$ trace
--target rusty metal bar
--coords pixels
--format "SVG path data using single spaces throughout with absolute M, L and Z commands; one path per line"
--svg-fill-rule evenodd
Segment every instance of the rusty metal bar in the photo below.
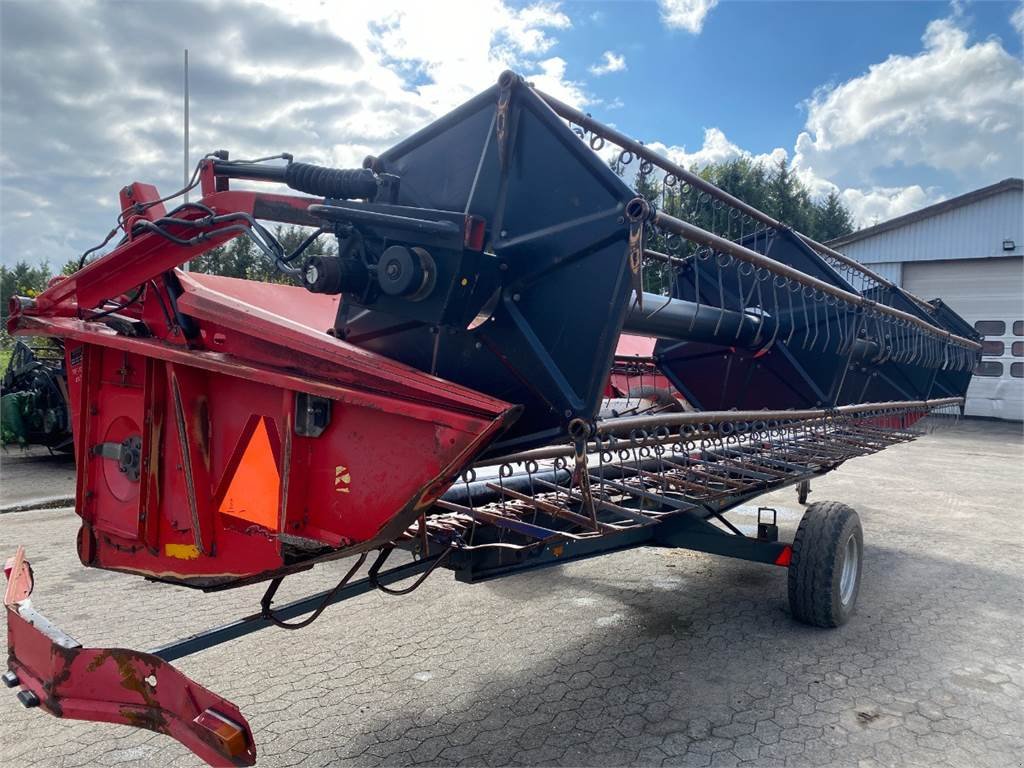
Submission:
M 488 483 L 488 488 L 499 494 L 523 503 L 549 515 L 560 518 L 585 528 L 594 529 L 593 521 L 589 518 L 575 513 L 555 503 L 507 488 L 495 483 Z M 619 530 L 614 527 L 597 521 L 597 529 L 606 531 L 613 530 Z
M 635 430 L 661 426 L 670 427 L 691 424 L 716 424 L 728 422 L 807 421 L 837 416 L 854 415 L 871 412 L 891 413 L 916 410 L 930 410 L 948 405 L 961 405 L 964 398 L 944 398 L 930 401 L 900 401 L 896 402 L 844 405 L 830 410 L 818 409 L 797 410 L 692 412 L 616 418 L 599 421 L 594 432 L 598 435 L 628 435 Z
M 924 401 L 899 401 L 846 405 L 831 409 L 780 410 L 774 411 L 714 411 L 662 414 L 601 420 L 596 423 L 595 435 L 604 436 L 629 436 L 639 430 L 678 427 L 687 425 L 716 424 L 731 422 L 797 422 L 812 424 L 830 417 L 855 415 L 875 412 L 879 415 L 894 414 L 916 410 L 927 411 L 947 406 L 963 406 L 964 398 L 951 397 Z M 566 445 L 553 445 L 485 460 L 474 465 L 478 467 L 562 458 L 574 455 L 573 447 Z M 679 440 L 679 435 L 670 434 L 664 437 L 649 437 L 638 439 L 637 446 L 658 444 Z M 587 444 L 587 452 L 597 452 L 607 447 L 597 441 Z M 697 432 L 692 438 L 698 440 L 703 436 Z
M 655 225 L 695 242 L 708 246 L 720 252 L 726 252 L 734 257 L 810 288 L 829 294 L 846 303 L 863 307 L 917 326 L 926 332 L 945 339 L 950 343 L 973 349 L 981 349 L 980 343 L 951 333 L 906 312 L 880 304 L 859 294 L 851 293 L 765 256 L 734 242 L 661 212 L 656 212 L 654 216 Z
M 689 263 L 687 259 L 682 258 L 663 253 L 646 247 L 643 254 L 645 258 L 649 258 L 654 260 L 672 264 L 679 266 L 684 266 Z
M 743 201 L 626 135 L 604 124 L 588 115 L 541 91 L 534 89 L 538 96 L 546 102 L 556 114 L 648 161 L 689 184 L 739 210 L 769 227 L 790 230 L 789 226 Z M 889 288 L 898 288 L 892 282 L 855 260 L 799 232 L 792 230 L 801 240 L 818 253 L 829 257 L 857 271 L 879 284 Z M 930 312 L 933 308 L 918 297 L 903 290 L 925 312 Z

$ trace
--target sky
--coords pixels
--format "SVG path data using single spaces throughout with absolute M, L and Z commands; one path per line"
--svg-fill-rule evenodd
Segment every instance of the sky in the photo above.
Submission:
M 863 2 L 684 0 L 399 2 L 395 1 L 243 0 L 91 2 L 87 0 L 0 0 L 0 259 L 9 265 L 21 259 L 58 267 L 102 239 L 118 214 L 117 191 L 131 180 L 153 183 L 165 193 L 182 186 L 182 55 L 189 48 L 191 83 L 191 161 L 222 147 L 238 158 L 290 152 L 299 160 L 352 168 L 489 86 L 505 68 L 515 69 L 535 84 L 692 168 L 745 155 L 765 163 L 786 157 L 817 198 L 837 191 L 862 227 L 1024 172 L 1024 2 Z

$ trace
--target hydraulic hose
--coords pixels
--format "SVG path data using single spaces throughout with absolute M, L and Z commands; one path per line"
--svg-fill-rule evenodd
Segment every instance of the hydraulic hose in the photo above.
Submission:
M 298 162 L 291 162 L 284 166 L 261 163 L 240 163 L 228 161 L 214 161 L 214 173 L 219 176 L 285 183 L 294 190 L 322 198 L 337 199 L 372 199 L 376 196 L 378 188 L 376 176 L 370 169 L 338 169 Z

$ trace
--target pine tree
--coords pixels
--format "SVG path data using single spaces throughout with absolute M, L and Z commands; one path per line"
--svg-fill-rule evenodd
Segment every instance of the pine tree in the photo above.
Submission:
M 813 237 L 823 242 L 851 233 L 854 229 L 853 217 L 850 212 L 843 204 L 837 191 L 833 190 L 829 195 L 815 206 L 814 217 Z
M 699 170 L 699 175 L 719 188 L 798 231 L 820 242 L 854 231 L 853 217 L 836 191 L 815 204 L 808 189 L 784 157 L 769 167 L 748 157 L 740 157 L 722 163 L 712 164 Z M 681 184 L 669 187 L 663 183 L 664 175 L 657 167 L 646 175 L 638 174 L 636 165 L 625 166 L 615 157 L 608 166 L 639 194 L 654 203 L 665 213 L 729 239 L 741 240 L 762 228 L 761 224 L 735 214 L 728 205 L 715 204 L 714 198 L 691 186 L 683 193 Z M 670 281 L 663 262 L 650 260 L 645 266 L 645 291 L 662 292 Z M 648 249 L 664 252 L 668 250 L 663 234 L 650 231 L 646 243 Z
M 813 208 L 808 190 L 796 176 L 785 158 L 779 158 L 768 177 L 765 212 L 782 223 L 796 230 L 809 234 L 813 218 Z

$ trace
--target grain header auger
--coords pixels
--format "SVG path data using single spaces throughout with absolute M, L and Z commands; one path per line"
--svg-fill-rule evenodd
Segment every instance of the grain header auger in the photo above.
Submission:
M 406 594 L 441 566 L 466 583 L 637 546 L 685 548 L 787 567 L 792 614 L 811 625 L 836 626 L 850 617 L 859 585 L 863 535 L 855 512 L 838 503 L 809 506 L 793 543 L 783 543 L 767 514 L 751 535 L 724 517 L 727 511 L 767 491 L 831 471 L 848 459 L 911 440 L 929 413 L 958 413 L 980 346 L 969 327 L 940 303 L 926 303 L 720 190 L 640 144 L 505 73 L 494 87 L 355 170 L 336 170 L 294 162 L 288 155 L 246 163 L 217 152 L 200 161 L 192 182 L 202 197 L 168 211 L 155 187 L 137 182 L 122 188 L 118 245 L 36 297 L 12 302 L 11 332 L 61 337 L 65 342 L 77 470 L 78 551 L 83 564 L 210 591 L 269 581 L 257 613 L 147 653 L 81 646 L 31 607 L 32 574 L 21 549 L 8 566 L 8 683 L 22 703 L 64 717 L 132 724 L 167 733 L 213 764 L 253 764 L 253 735 L 238 708 L 180 674 L 168 662 L 266 627 L 305 627 L 329 605 L 374 589 Z M 271 285 L 178 271 L 175 267 L 241 234 L 249 237 L 296 285 Z M 613 364 L 619 391 L 630 391 L 628 375 L 664 376 L 684 395 L 691 409 L 653 407 L 610 418 L 597 418 Z M 286 576 L 344 556 L 355 562 L 336 588 L 287 605 L 274 604 L 275 591 Z M 316 228 L 304 244 L 288 254 L 262 223 L 268 220 Z M 622 331 L 657 340 L 651 354 L 624 360 L 614 356 Z M 281 183 L 304 195 L 231 189 L 233 179 Z M 304 247 L 320 235 L 337 237 L 337 254 L 303 257 Z

